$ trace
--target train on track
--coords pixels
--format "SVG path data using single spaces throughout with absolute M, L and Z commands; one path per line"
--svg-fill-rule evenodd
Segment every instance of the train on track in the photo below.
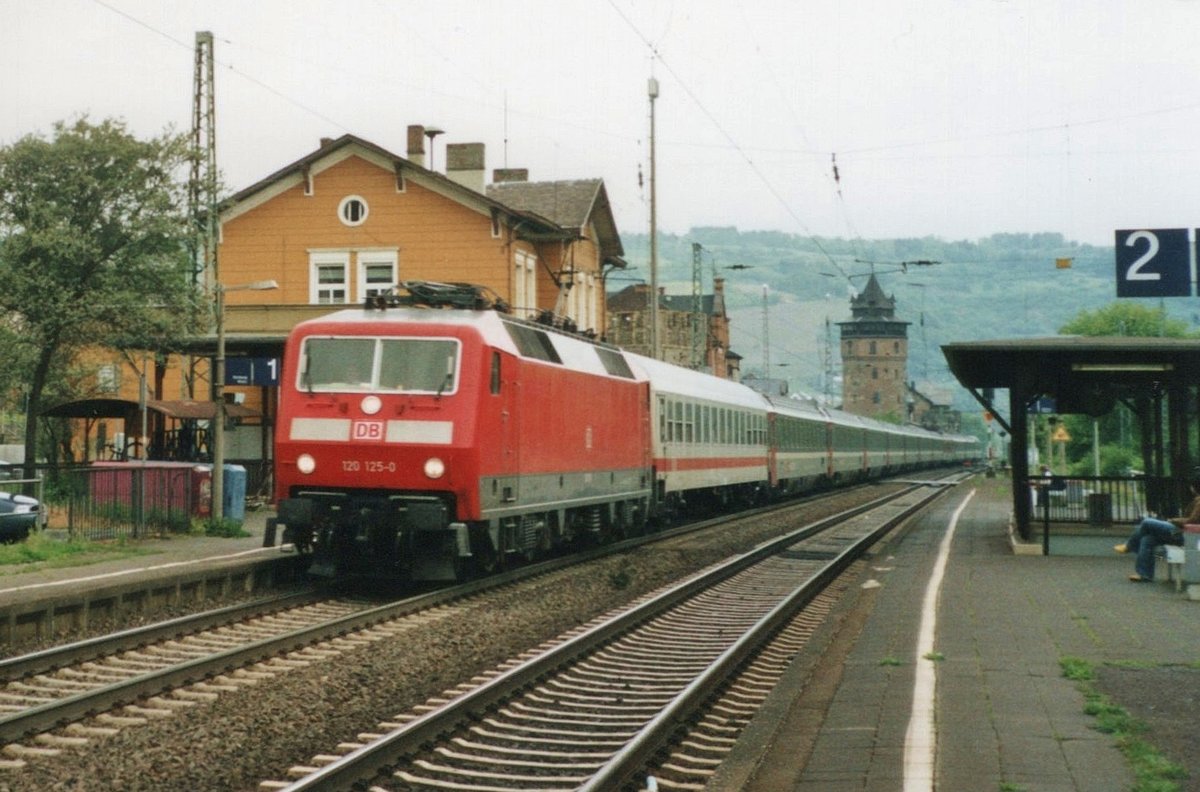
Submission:
M 460 284 L 407 283 L 403 295 L 370 298 L 362 308 L 344 310 L 296 325 L 286 344 L 277 420 L 275 491 L 283 539 L 312 554 L 311 573 L 327 576 L 360 574 L 415 581 L 447 581 L 490 572 L 517 557 L 532 558 L 558 548 L 629 535 L 699 504 L 761 502 L 803 491 L 973 460 L 980 452 L 978 439 L 888 424 L 790 399 L 768 397 L 744 385 L 641 356 L 538 321 L 518 319 L 484 289 Z

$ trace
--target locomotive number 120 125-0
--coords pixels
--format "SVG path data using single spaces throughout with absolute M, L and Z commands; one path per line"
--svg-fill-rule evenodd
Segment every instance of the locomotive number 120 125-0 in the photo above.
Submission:
M 343 472 L 353 473 L 357 472 L 378 473 L 394 473 L 397 469 L 397 463 L 393 460 L 380 460 L 368 459 L 364 460 L 350 459 L 342 459 L 341 466 Z

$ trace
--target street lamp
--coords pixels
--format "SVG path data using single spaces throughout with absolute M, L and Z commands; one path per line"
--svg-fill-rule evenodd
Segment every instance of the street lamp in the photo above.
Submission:
M 215 523 L 224 519 L 223 501 L 224 497 L 224 431 L 226 416 L 224 393 L 225 357 L 224 294 L 229 291 L 256 290 L 271 290 L 279 288 L 276 280 L 262 280 L 245 284 L 235 285 L 224 285 L 218 282 L 214 285 L 215 297 L 215 317 L 217 337 L 217 353 L 215 363 L 213 394 L 216 402 L 212 435 L 213 464 L 211 517 Z

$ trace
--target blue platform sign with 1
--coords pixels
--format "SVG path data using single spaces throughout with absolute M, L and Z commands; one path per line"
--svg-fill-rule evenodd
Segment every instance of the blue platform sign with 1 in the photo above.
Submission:
M 1117 297 L 1184 297 L 1192 295 L 1193 242 L 1189 240 L 1189 229 L 1143 229 L 1139 230 L 1117 230 L 1115 234 Z
M 225 380 L 225 385 L 241 385 L 274 386 L 278 385 L 279 371 L 279 358 L 251 358 L 231 357 L 226 359 Z

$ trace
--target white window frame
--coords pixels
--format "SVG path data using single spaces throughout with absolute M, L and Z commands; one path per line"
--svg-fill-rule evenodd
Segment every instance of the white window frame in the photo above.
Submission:
M 338 207 L 337 214 L 339 221 L 346 226 L 355 227 L 362 225 L 368 219 L 370 211 L 369 205 L 365 199 L 359 195 L 349 195 L 340 200 Z M 356 221 L 347 219 L 345 215 L 346 206 L 352 202 L 358 202 L 362 207 L 362 216 Z
M 357 300 L 361 303 L 369 296 L 369 292 L 374 294 L 391 292 L 398 285 L 398 251 L 368 251 L 356 253 L 357 265 L 356 272 Z M 367 269 L 371 266 L 388 266 L 391 270 L 391 280 L 386 284 L 367 284 Z
M 350 292 L 349 273 L 350 255 L 349 251 L 330 251 L 326 252 L 310 252 L 310 261 L 309 284 L 310 288 L 309 303 L 314 305 L 321 304 L 339 305 L 348 304 Z M 322 291 L 331 289 L 332 284 L 320 284 L 319 273 L 323 267 L 340 266 L 342 270 L 342 278 L 341 285 L 342 299 L 338 301 L 332 300 L 324 302 L 320 299 Z

